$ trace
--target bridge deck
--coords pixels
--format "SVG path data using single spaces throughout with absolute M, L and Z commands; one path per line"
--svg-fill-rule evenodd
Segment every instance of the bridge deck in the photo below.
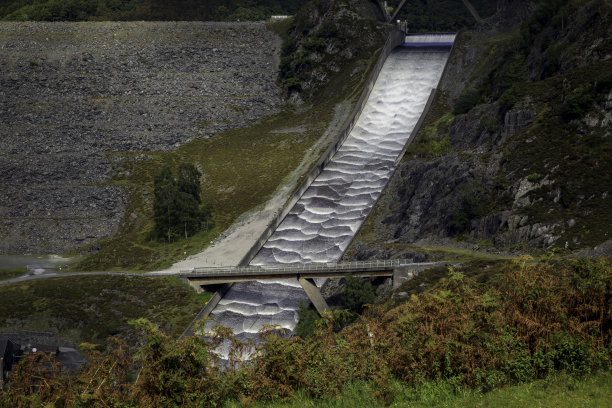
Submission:
M 433 266 L 437 263 L 413 263 L 409 260 L 390 260 L 388 261 L 375 261 L 332 263 L 319 263 L 284 265 L 246 266 L 230 267 L 195 268 L 189 271 L 183 271 L 177 276 L 187 279 L 192 282 L 210 283 L 233 282 L 253 280 L 299 278 L 299 277 L 308 278 L 342 277 L 351 274 L 358 276 L 392 276 L 394 270 L 403 267 L 409 267 L 419 269 Z

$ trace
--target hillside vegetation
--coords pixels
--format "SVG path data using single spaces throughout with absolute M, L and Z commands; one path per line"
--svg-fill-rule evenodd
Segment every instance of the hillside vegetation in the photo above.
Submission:
M 0 20 L 11 21 L 130 21 L 134 20 L 155 21 L 206 21 L 267 20 L 272 15 L 294 14 L 307 0 L 208 0 L 204 2 L 195 0 L 43 0 L 0 0 Z
M 336 322 L 348 312 L 337 311 L 319 320 L 315 336 L 284 338 L 275 330 L 262 333 L 263 341 L 250 364 L 241 363 L 236 359 L 247 345 L 233 341 L 234 351 L 230 353 L 230 370 L 215 366 L 211 350 L 224 338 L 233 338 L 229 330 L 218 327 L 216 335 L 210 342 L 196 336 L 177 341 L 143 318 L 133 323 L 144 335 L 144 346 L 134 349 L 119 341 L 112 341 L 106 354 L 89 350 L 90 364 L 74 377 L 67 376 L 57 369 L 41 372 L 37 370 L 45 360 L 36 355 L 26 358 L 11 376 L 8 390 L 1 393 L 2 400 L 15 407 L 53 403 L 65 406 L 219 406 L 232 400 L 248 406 L 256 401 L 268 402 L 300 396 L 319 400 L 362 389 L 363 397 L 384 406 L 397 399 L 417 398 L 429 387 L 460 395 L 468 389 L 484 392 L 503 386 L 528 382 L 561 372 L 574 376 L 586 375 L 610 367 L 611 343 L 610 291 L 612 286 L 612 265 L 609 260 L 585 260 L 533 263 L 526 259 L 511 263 L 470 265 L 460 270 L 450 269 L 448 275 L 430 289 L 421 287 L 403 302 L 398 296 L 389 297 L 385 303 L 369 307 L 355 323 L 338 332 Z
M 127 322 L 135 318 L 146 317 L 162 328 L 169 336 L 178 337 L 211 294 L 206 292 L 198 296 L 191 287 L 185 285 L 177 278 L 162 278 L 94 275 L 82 276 L 60 277 L 0 285 L 0 332 L 13 332 L 17 330 L 29 330 L 56 331 L 61 338 L 78 343 L 85 342 L 99 344 L 103 349 L 108 336 L 114 336 L 129 340 L 131 331 Z
M 413 251 L 415 245 L 457 244 L 494 250 L 535 251 L 555 248 L 560 252 L 598 246 L 611 239 L 612 211 L 609 194 L 612 189 L 611 134 L 612 102 L 612 32 L 610 25 L 612 7 L 609 2 L 597 0 L 581 1 L 511 1 L 497 14 L 479 24 L 475 30 L 462 32 L 458 38 L 432 108 L 415 142 L 409 147 L 402 163 L 351 249 L 352 255 L 360 258 L 392 256 Z

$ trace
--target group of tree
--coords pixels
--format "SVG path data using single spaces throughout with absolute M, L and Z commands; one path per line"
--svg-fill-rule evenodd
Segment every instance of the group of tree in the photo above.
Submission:
M 246 20 L 265 20 L 275 14 L 294 14 L 307 0 L 209 0 L 205 1 L 197 0 L 0 0 L 0 19 L 10 21 L 122 21 L 126 20 L 183 21 L 225 21 Z
M 188 238 L 204 228 L 209 229 L 215 224 L 212 215 L 212 204 L 202 204 L 200 181 L 202 174 L 192 163 L 180 163 L 178 168 L 176 176 L 168 165 L 164 166 L 155 177 L 154 184 L 154 201 L 153 206 L 155 226 L 153 233 L 156 239 L 170 242 L 182 237 Z

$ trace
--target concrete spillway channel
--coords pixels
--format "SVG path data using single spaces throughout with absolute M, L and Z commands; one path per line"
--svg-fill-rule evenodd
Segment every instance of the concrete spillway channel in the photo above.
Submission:
M 408 36 L 404 45 L 396 48 L 387 58 L 367 102 L 356 124 L 342 146 L 286 217 L 253 260 L 250 265 L 288 264 L 338 261 L 365 219 L 393 172 L 394 164 L 423 112 L 431 92 L 437 85 L 448 58 L 454 35 L 431 34 Z M 297 323 L 297 310 L 300 299 L 308 303 L 308 298 L 297 280 L 243 282 L 234 284 L 212 312 L 208 327 L 218 323 L 231 328 L 240 339 L 255 339 L 263 325 L 275 325 L 292 331 Z

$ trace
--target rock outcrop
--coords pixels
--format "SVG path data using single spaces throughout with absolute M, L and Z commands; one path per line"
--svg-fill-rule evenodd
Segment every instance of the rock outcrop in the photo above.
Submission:
M 610 64 L 612 33 L 609 28 L 610 5 L 605 7 L 596 1 L 570 5 L 560 9 L 547 9 L 547 4 L 533 6 L 527 2 L 516 0 L 507 3 L 498 14 L 478 24 L 474 30 L 460 33 L 431 109 L 415 142 L 417 147 L 409 149 L 366 225 L 367 232 L 358 236 L 346 257 L 360 259 L 404 256 L 412 244 L 437 244 L 473 247 L 484 244 L 496 251 L 562 248 L 571 251 L 597 246 L 610 240 L 612 217 L 609 193 L 612 188 L 612 162 L 607 158 L 611 143 Z

